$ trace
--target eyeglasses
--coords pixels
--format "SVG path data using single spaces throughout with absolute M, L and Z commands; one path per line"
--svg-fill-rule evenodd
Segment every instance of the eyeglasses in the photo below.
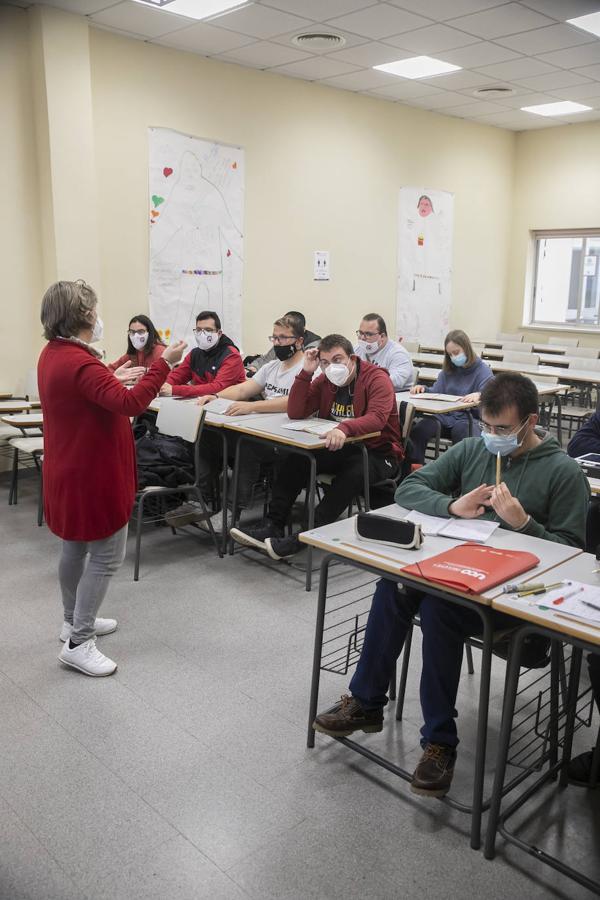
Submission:
M 375 337 L 380 335 L 382 333 L 378 332 L 368 332 L 357 330 L 356 333 L 357 337 L 362 338 L 366 338 L 366 339 Z
M 134 329 L 130 329 L 128 330 L 128 334 L 129 336 L 140 335 L 144 335 L 148 334 L 148 333 L 147 329 L 140 329 L 138 330 Z
M 515 431 L 514 426 L 493 426 L 481 420 L 479 422 L 479 427 L 482 432 L 488 434 L 495 434 L 499 436 L 509 436 L 513 434 L 517 434 L 522 429 L 528 418 L 528 415 L 518 426 Z
M 327 369 L 330 364 L 339 365 L 341 364 L 348 365 L 348 361 L 345 357 L 336 356 L 332 361 L 328 361 L 321 359 L 319 361 L 320 367 L 323 372 Z
M 212 335 L 217 333 L 217 329 L 205 328 L 194 328 L 192 329 L 193 333 L 198 335 L 201 334 Z
M 276 344 L 294 342 L 297 338 L 293 336 L 277 335 L 269 335 L 268 339 L 271 343 Z

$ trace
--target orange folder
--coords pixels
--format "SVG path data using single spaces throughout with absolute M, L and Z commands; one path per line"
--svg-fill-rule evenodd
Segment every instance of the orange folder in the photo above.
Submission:
M 532 553 L 521 551 L 500 549 L 474 543 L 465 543 L 423 561 L 403 567 L 401 571 L 461 591 L 476 594 L 480 594 L 539 565 L 539 558 Z

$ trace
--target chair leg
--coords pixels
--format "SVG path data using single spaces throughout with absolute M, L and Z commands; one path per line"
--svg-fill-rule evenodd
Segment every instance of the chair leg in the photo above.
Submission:
M 398 696 L 396 706 L 396 720 L 401 722 L 402 718 L 407 683 L 408 671 L 413 633 L 414 626 L 411 624 L 405 639 L 402 657 L 402 662 L 400 679 L 398 687 Z
M 389 698 L 392 702 L 396 700 L 396 688 L 397 670 L 397 666 L 398 665 L 394 664 L 392 674 L 390 678 L 389 687 Z
M 466 642 L 465 647 L 467 663 L 467 670 L 469 675 L 474 675 L 474 670 L 472 650 L 470 643 Z
M 206 516 L 206 520 L 205 520 L 219 558 L 223 558 L 223 550 L 215 531 L 205 502 L 200 489 L 196 487 L 195 491 L 195 495 L 202 509 L 203 514 Z M 222 515 L 226 516 L 227 514 L 225 509 Z
M 143 511 L 145 496 L 145 494 L 141 494 L 135 506 L 136 514 L 136 537 L 135 550 L 134 573 L 134 581 L 139 581 L 139 575 L 141 548 L 141 544 L 143 517 Z
M 9 492 L 9 505 L 17 505 L 18 480 L 18 474 L 19 452 L 17 448 L 14 448 L 13 455 L 12 477 Z
M 40 466 L 39 479 L 38 500 L 37 523 L 38 526 L 41 527 L 43 523 L 43 517 L 44 513 L 43 508 L 43 471 Z

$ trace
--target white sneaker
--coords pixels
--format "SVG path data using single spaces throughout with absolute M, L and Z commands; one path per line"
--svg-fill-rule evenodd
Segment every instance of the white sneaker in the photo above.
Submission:
M 87 675 L 98 677 L 111 675 L 116 671 L 117 665 L 114 661 L 103 655 L 96 647 L 95 638 L 91 638 L 87 641 L 71 649 L 68 642 L 64 643 L 58 658 L 62 663 L 78 670 Z
M 96 618 L 94 627 L 95 629 L 96 637 L 106 635 L 115 632 L 118 624 L 116 619 L 108 618 Z M 59 640 L 64 643 L 70 639 L 74 627 L 69 623 L 63 622 L 59 637 Z

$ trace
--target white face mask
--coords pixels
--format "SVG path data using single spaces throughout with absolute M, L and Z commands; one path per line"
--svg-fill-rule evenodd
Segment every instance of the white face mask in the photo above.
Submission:
M 130 335 L 131 342 L 134 348 L 139 351 L 143 349 L 147 343 L 149 337 L 148 332 L 144 333 L 138 333 Z
M 325 374 L 331 383 L 337 386 L 343 386 L 350 376 L 350 368 L 345 364 L 337 364 L 333 363 L 326 367 Z
M 377 340 L 369 342 L 362 340 L 358 344 L 365 350 L 367 354 L 372 354 L 376 353 L 379 348 L 379 343 Z
M 217 345 L 220 339 L 220 335 L 216 332 L 212 333 L 199 332 L 194 335 L 198 346 L 201 350 L 208 351 Z
M 90 343 L 94 343 L 101 340 L 103 336 L 103 322 L 99 315 L 97 317 L 93 327 L 91 340 Z

